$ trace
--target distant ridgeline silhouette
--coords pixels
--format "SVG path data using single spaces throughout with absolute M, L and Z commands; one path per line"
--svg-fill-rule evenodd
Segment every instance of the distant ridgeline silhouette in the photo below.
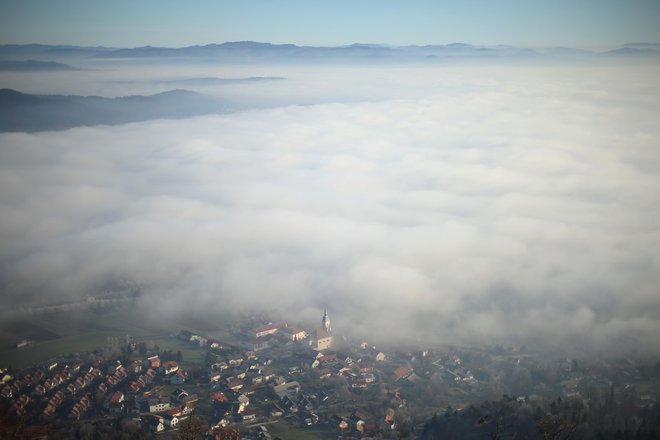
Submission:
M 148 96 L 130 96 L 111 98 L 92 96 L 58 95 L 35 95 L 22 93 L 11 89 L 0 89 L 0 132 L 14 131 L 35 132 L 40 131 L 65 129 L 79 126 L 112 125 L 163 118 L 176 119 L 208 114 L 226 113 L 233 110 L 231 105 L 199 93 L 183 90 L 174 90 Z

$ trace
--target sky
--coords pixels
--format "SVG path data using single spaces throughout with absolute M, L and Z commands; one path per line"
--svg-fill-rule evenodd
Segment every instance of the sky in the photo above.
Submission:
M 201 0 L 186 2 L 163 0 L 126 1 L 80 0 L 39 1 L 34 0 L 1 0 L 0 5 L 0 44 L 38 43 L 120 47 L 157 46 L 180 47 L 191 45 L 245 40 L 303 45 L 332 46 L 349 44 L 357 42 L 402 45 L 444 44 L 456 42 L 484 45 L 500 44 L 533 47 L 566 46 L 598 50 L 612 49 L 629 42 L 660 42 L 660 2 L 653 0 L 498 0 L 467 0 L 463 1 L 427 0 L 394 1 L 372 0 L 344 0 L 322 1 L 296 0 Z

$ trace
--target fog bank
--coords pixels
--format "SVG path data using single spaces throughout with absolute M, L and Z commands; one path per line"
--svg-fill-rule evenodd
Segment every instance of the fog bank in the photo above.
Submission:
M 412 339 L 465 344 L 496 343 L 546 344 L 616 352 L 658 353 L 660 329 L 660 125 L 658 67 L 638 67 L 527 68 L 478 67 L 389 69 L 258 71 L 254 75 L 284 76 L 288 80 L 258 84 L 263 102 L 282 104 L 306 103 L 175 121 L 166 120 L 34 134 L 0 134 L 0 284 L 3 308 L 24 302 L 85 297 L 113 281 L 140 285 L 145 313 L 175 313 L 182 308 L 204 310 L 276 310 L 292 322 L 317 316 L 327 306 L 337 332 L 358 333 L 375 341 Z

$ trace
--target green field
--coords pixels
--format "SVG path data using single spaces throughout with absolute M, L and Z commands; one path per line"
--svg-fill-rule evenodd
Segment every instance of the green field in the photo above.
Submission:
M 295 427 L 279 423 L 269 426 L 269 430 L 273 436 L 278 436 L 284 440 L 322 440 L 328 438 L 327 435 L 323 435 L 322 433 L 316 433 L 312 430 Z
M 109 337 L 115 337 L 121 342 L 128 336 L 139 342 L 144 342 L 150 350 L 156 344 L 163 350 L 182 351 L 184 363 L 196 363 L 203 359 L 204 351 L 177 340 L 174 336 L 182 329 L 186 329 L 204 334 L 221 329 L 227 322 L 227 318 L 221 320 L 212 316 L 181 316 L 174 318 L 160 318 L 145 316 L 132 308 L 126 308 L 103 312 L 93 311 L 70 313 L 54 313 L 13 320 L 0 323 L 0 367 L 22 368 L 45 362 L 53 358 L 105 348 Z M 30 340 L 30 345 L 19 349 L 15 347 L 17 342 L 24 339 Z

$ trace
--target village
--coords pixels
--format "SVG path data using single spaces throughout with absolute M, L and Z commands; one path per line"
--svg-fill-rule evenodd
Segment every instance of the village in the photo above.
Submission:
M 202 363 L 187 363 L 181 353 L 150 347 L 129 337 L 125 341 L 111 340 L 110 348 L 72 358 L 53 359 L 50 363 L 16 371 L 1 369 L 0 401 L 8 417 L 33 438 L 49 438 L 55 429 L 71 433 L 113 423 L 123 429 L 160 438 L 260 439 L 293 438 L 400 438 L 414 435 L 431 416 L 479 402 L 500 399 L 504 394 L 520 401 L 560 397 L 588 400 L 596 393 L 607 393 L 612 386 L 611 373 L 628 375 L 630 380 L 641 380 L 640 373 L 632 363 L 586 368 L 570 358 L 547 363 L 529 350 L 497 347 L 488 350 L 462 349 L 401 351 L 380 349 L 364 341 L 351 341 L 336 334 L 326 310 L 317 328 L 307 330 L 281 322 L 270 322 L 243 328 L 223 341 L 183 329 L 171 336 L 182 346 L 204 352 Z M 648 393 L 635 397 L 647 404 L 656 403 L 657 395 Z M 314 437 L 300 437 L 305 431 Z

